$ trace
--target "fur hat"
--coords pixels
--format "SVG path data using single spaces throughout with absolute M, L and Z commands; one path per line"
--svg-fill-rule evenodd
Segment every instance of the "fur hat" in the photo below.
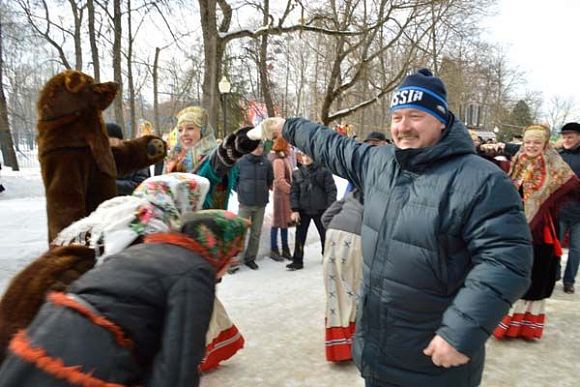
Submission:
M 282 136 L 275 138 L 272 148 L 273 151 L 278 152 L 288 152 L 289 148 L 289 144 Z
M 447 94 L 445 86 L 443 82 L 440 78 L 434 76 L 430 70 L 423 68 L 405 78 L 402 83 L 395 92 L 392 99 L 390 110 L 392 112 L 399 109 L 408 108 L 417 109 L 430 114 L 446 125 L 448 116 L 448 106 L 446 98 Z
M 106 123 L 106 127 L 108 135 L 108 137 L 115 138 L 122 140 L 123 140 L 123 132 L 121 127 L 115 123 Z
M 365 143 L 371 141 L 382 141 L 386 142 L 388 140 L 387 139 L 384 133 L 376 131 L 374 131 L 369 133 L 364 141 Z
M 568 132 L 573 132 L 580 133 L 580 123 L 572 122 L 568 123 L 566 123 L 561 129 L 561 133 Z
M 192 212 L 184 214 L 181 231 L 202 246 L 200 253 L 215 267 L 219 269 L 231 258 L 243 251 L 246 231 L 251 222 L 231 212 L 224 210 L 201 210 L 203 211 Z
M 181 110 L 177 115 L 177 128 L 185 124 L 190 124 L 192 123 L 198 127 L 202 130 L 202 136 L 204 133 L 204 129 L 208 126 L 209 117 L 207 111 L 203 108 L 199 106 L 190 106 Z

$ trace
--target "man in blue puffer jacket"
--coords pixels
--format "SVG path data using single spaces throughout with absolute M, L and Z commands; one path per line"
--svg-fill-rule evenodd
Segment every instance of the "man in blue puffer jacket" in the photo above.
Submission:
M 274 137 L 281 135 L 335 173 L 363 190 L 365 202 L 361 233 L 364 262 L 360 308 L 352 355 L 368 386 L 440 387 L 477 386 L 481 383 L 485 355 L 484 344 L 510 305 L 526 291 L 530 283 L 532 256 L 531 240 L 520 197 L 506 174 L 489 162 L 477 156 L 466 128 L 447 108 L 445 84 L 428 70 L 424 69 L 407 77 L 395 92 L 391 107 L 392 117 L 391 132 L 394 145 L 374 147 L 348 139 L 321 125 L 301 119 L 269 119 L 248 136 Z

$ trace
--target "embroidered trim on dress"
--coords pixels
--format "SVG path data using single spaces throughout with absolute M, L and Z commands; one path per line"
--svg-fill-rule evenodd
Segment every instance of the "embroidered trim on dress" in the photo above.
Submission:
M 116 324 L 105 317 L 96 314 L 88 308 L 65 294 L 60 292 L 51 292 L 46 298 L 55 305 L 69 308 L 89 319 L 92 323 L 109 331 L 114 337 L 117 344 L 122 347 L 130 349 L 133 349 L 134 345 L 133 341 L 125 335 L 121 327 Z
M 95 377 L 88 373 L 82 372 L 80 366 L 67 366 L 61 359 L 50 356 L 42 347 L 34 347 L 26 335 L 25 330 L 20 330 L 13 338 L 10 343 L 9 348 L 13 353 L 23 360 L 33 364 L 39 369 L 47 374 L 76 386 L 89 387 L 125 387 L 125 385 L 108 382 Z

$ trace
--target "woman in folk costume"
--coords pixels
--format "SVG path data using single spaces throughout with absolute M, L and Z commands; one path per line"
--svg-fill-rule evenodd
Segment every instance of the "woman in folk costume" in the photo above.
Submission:
M 207 111 L 200 106 L 191 106 L 184 109 L 177 114 L 177 124 L 178 142 L 169 153 L 165 165 L 165 172 L 183 172 L 194 173 L 207 178 L 211 185 L 204 204 L 204 208 L 217 208 L 226 209 L 231 191 L 235 182 L 234 174 L 236 170 L 232 168 L 237 160 L 243 155 L 252 151 L 257 147 L 260 141 L 251 140 L 245 135 L 252 127 L 242 128 L 229 135 L 218 146 L 210 123 Z
M 97 262 L 102 262 L 108 255 L 117 253 L 131 244 L 142 242 L 144 236 L 153 233 L 179 230 L 181 223 L 181 212 L 200 210 L 210 184 L 205 178 L 190 174 L 180 174 L 176 173 L 146 180 L 147 184 L 155 184 L 161 193 L 147 197 L 125 196 L 117 197 L 101 203 L 97 209 L 87 217 L 77 221 L 61 231 L 51 243 L 52 248 L 32 262 L 12 279 L 0 302 L 0 363 L 2 362 L 8 343 L 17 330 L 27 327 L 35 316 L 49 291 L 65 291 L 68 285 L 94 267 Z
M 525 295 L 513 305 L 508 315 L 505 316 L 493 333 L 496 338 L 511 337 L 520 337 L 528 340 L 541 338 L 545 322 L 545 300 L 551 296 L 556 280 L 556 272 L 562 252 L 554 226 L 558 206 L 578 189 L 578 180 L 569 166 L 549 144 L 550 132 L 548 128 L 540 125 L 532 125 L 524 130 L 523 146 L 513 159 L 509 174 L 522 197 L 525 213 L 533 239 L 534 257 L 531 284 Z
M 362 264 L 361 229 L 363 211 L 362 194 L 357 188 L 347 194 L 345 198 L 335 202 L 326 210 L 321 219 L 326 230 L 326 242 L 323 260 L 323 274 L 327 299 L 325 321 L 326 325 L 325 346 L 327 360 L 333 362 L 352 360 L 351 348 L 355 325 L 362 275 Z
M 146 235 L 143 242 L 111 255 L 68 287 L 67 292 L 51 292 L 33 322 L 24 330 L 19 331 L 10 342 L 9 353 L 0 370 L 0 386 L 127 386 L 136 385 L 160 387 L 193 386 L 199 385 L 199 372 L 197 366 L 204 356 L 205 340 L 215 296 L 215 283 L 224 273 L 235 255 L 243 249 L 247 221 L 223 210 L 210 210 L 186 214 L 180 231 L 161 232 Z M 150 207 L 140 214 L 156 211 Z M 146 225 L 149 221 L 148 216 L 141 216 Z M 133 223 L 137 230 L 140 225 Z
M 153 231 L 152 225 L 156 225 L 156 232 L 167 226 L 166 231 L 178 230 L 182 223 L 181 214 L 199 209 L 203 204 L 210 187 L 209 181 L 203 177 L 187 173 L 171 173 L 149 178 L 134 191 L 133 196 L 144 200 L 152 205 L 152 212 L 141 209 L 136 212 L 140 214 L 139 219 L 149 219 L 149 224 L 134 223 L 132 229 L 138 229 L 141 234 L 147 235 Z M 244 347 L 244 338 L 229 317 L 223 305 L 217 297 L 214 301 L 213 312 L 206 337 L 206 353 L 200 365 L 200 371 L 207 371 L 218 366 L 220 362 L 228 359 Z M 118 242 L 114 240 L 114 233 L 109 232 L 111 242 L 104 241 L 105 255 L 108 245 L 118 246 Z M 79 235 L 85 234 L 77 229 L 72 234 Z M 127 241 L 123 241 L 120 246 L 127 245 Z M 127 231 L 120 230 L 119 235 Z M 63 240 L 69 239 L 66 235 Z M 61 241 L 57 237 L 57 242 Z
M 289 156 L 290 146 L 287 141 L 280 137 L 275 139 L 270 153 L 268 157 L 272 164 L 274 177 L 273 188 L 273 216 L 271 230 L 271 250 L 269 256 L 276 261 L 283 261 L 284 258 L 291 260 L 291 255 L 288 242 L 288 226 L 291 220 L 290 195 L 292 180 L 292 168 Z M 278 230 L 280 230 L 281 244 L 281 251 L 278 246 Z
M 134 191 L 133 196 L 116 197 L 103 203 L 89 216 L 74 223 L 62 231 L 52 243 L 55 247 L 33 262 L 12 280 L 0 303 L 0 355 L 3 353 L 11 337 L 17 330 L 25 327 L 32 321 L 43 301 L 45 293 L 50 290 L 65 290 L 70 283 L 92 268 L 96 262 L 104 261 L 109 255 L 117 253 L 128 246 L 142 241 L 145 236 L 152 233 L 174 231 L 179 230 L 182 223 L 181 217 L 184 212 L 200 210 L 210 186 L 209 180 L 196 175 L 185 173 L 172 173 L 148 178 Z M 221 302 L 216 298 L 214 302 L 213 313 L 207 336 L 207 346 L 206 355 L 200 367 L 203 371 L 216 366 L 221 362 L 234 355 L 245 343 L 237 328 L 230 320 Z

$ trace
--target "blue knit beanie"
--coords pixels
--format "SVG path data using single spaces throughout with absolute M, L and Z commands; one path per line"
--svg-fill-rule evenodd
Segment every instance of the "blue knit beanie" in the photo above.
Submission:
M 446 98 L 447 94 L 445 86 L 443 82 L 440 78 L 434 76 L 430 70 L 423 68 L 405 78 L 393 95 L 390 110 L 392 112 L 398 109 L 406 108 L 417 109 L 430 114 L 443 123 L 447 123 L 448 115 L 448 106 Z

